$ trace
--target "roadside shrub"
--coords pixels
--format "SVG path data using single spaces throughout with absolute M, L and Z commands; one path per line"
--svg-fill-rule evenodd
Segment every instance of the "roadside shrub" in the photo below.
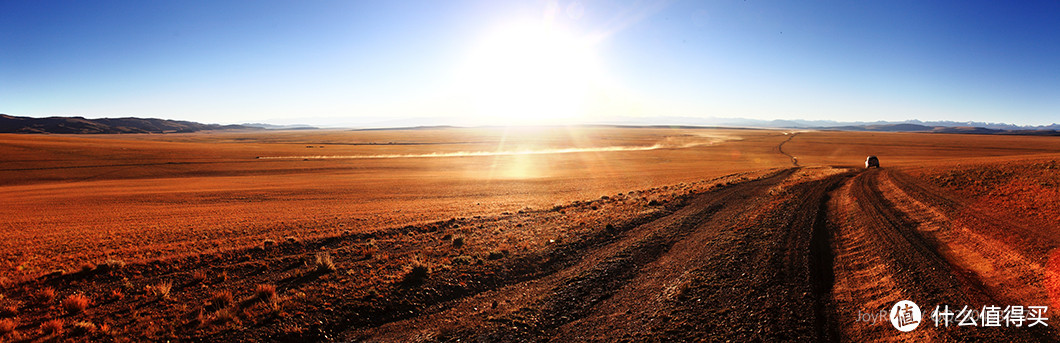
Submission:
M 59 319 L 52 319 L 41 324 L 40 327 L 41 332 L 45 334 L 57 334 L 62 333 L 64 324 L 63 320 Z
M 255 292 L 256 296 L 259 300 L 266 301 L 273 299 L 277 296 L 276 286 L 271 284 L 260 284 L 256 286 Z
M 96 265 L 89 263 L 86 262 L 81 265 L 80 270 L 81 273 L 86 273 L 86 274 L 91 272 L 96 269 Z
M 318 252 L 316 255 L 316 261 L 315 263 L 317 272 L 324 273 L 332 272 L 337 269 L 335 264 L 332 259 L 329 253 L 325 252 Z
M 72 314 L 77 314 L 83 312 L 89 306 L 90 300 L 88 297 L 82 294 L 78 293 L 67 296 L 62 302 L 62 307 L 68 312 Z

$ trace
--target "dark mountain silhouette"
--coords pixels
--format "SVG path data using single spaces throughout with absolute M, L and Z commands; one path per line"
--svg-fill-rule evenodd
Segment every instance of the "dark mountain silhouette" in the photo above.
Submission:
M 133 118 L 135 117 L 88 119 L 81 117 L 50 117 L 44 118 L 22 117 L 0 114 L 0 133 L 46 133 L 69 134 L 104 134 L 127 133 L 175 133 L 194 132 L 206 130 L 258 129 L 250 126 L 236 125 L 203 124 L 195 122 L 148 118 Z

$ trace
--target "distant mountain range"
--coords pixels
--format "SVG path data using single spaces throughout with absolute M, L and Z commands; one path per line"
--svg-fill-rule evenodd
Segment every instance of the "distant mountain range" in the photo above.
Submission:
M 203 124 L 195 122 L 148 118 L 111 118 L 89 119 L 81 117 L 52 117 L 42 118 L 22 117 L 0 114 L 0 133 L 46 133 L 69 134 L 106 134 L 129 133 L 173 133 L 194 132 L 208 130 L 255 129 L 255 127 L 240 125 Z
M 846 122 L 813 120 L 761 120 L 740 118 L 662 117 L 639 117 L 635 118 L 618 118 L 591 124 L 634 126 L 703 126 L 807 129 L 853 131 L 896 132 L 913 132 L 991 134 L 1044 135 L 1060 136 L 1060 124 L 1037 126 L 1021 126 L 1003 123 L 907 120 L 907 121 Z M 210 130 L 309 130 L 317 127 L 305 125 L 279 125 L 263 123 L 251 123 L 236 125 L 202 124 L 197 122 L 135 117 L 88 119 L 81 117 L 50 117 L 44 118 L 22 117 L 0 114 L 0 133 L 112 134 L 117 133 L 174 133 Z M 444 126 L 436 117 L 431 125 L 415 120 L 419 125 L 368 126 L 370 128 L 437 126 Z
M 728 118 L 666 117 L 655 118 L 624 118 L 616 120 L 607 121 L 606 124 L 623 125 L 681 125 L 735 127 L 807 129 L 852 131 L 899 132 L 967 133 L 972 134 L 1007 134 L 1030 135 L 1060 135 L 1060 124 L 1054 123 L 1050 125 L 1032 126 L 1022 126 L 1004 123 L 908 120 L 904 121 L 848 122 L 844 122 L 821 120 L 762 120 L 739 118 Z

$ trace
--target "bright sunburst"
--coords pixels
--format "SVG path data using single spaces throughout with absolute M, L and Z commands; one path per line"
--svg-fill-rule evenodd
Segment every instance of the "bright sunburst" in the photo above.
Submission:
M 599 78 L 599 67 L 589 39 L 577 36 L 554 25 L 525 23 L 501 28 L 488 35 L 473 51 L 461 74 L 464 78 L 464 89 L 475 103 L 478 119 L 495 124 L 545 124 L 568 123 L 576 120 L 582 115 L 586 99 Z

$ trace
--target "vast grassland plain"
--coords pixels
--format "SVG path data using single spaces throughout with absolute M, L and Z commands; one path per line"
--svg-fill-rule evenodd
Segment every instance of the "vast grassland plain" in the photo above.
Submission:
M 1058 336 L 1049 328 L 923 328 L 905 335 L 889 326 L 858 323 L 858 313 L 888 309 L 895 301 L 913 297 L 929 305 L 1059 305 L 1060 189 L 1060 140 L 1056 137 L 659 127 L 531 127 L 523 128 L 428 128 L 385 130 L 222 131 L 185 134 L 77 135 L 0 135 L 0 287 L 0 333 L 14 341 L 61 340 L 321 341 L 336 340 L 671 340 L 712 338 L 777 340 L 958 339 L 1056 340 Z M 883 169 L 864 170 L 862 163 L 867 155 L 879 156 Z

